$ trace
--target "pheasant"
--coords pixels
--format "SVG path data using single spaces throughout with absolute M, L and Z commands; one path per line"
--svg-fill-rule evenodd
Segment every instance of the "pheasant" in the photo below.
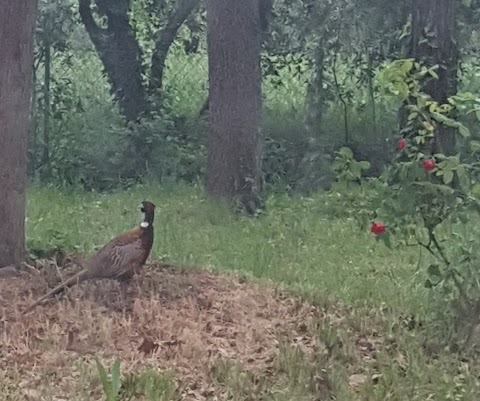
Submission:
M 60 293 L 65 289 L 85 280 L 94 279 L 116 279 L 120 281 L 123 296 L 125 295 L 128 284 L 133 276 L 140 272 L 150 253 L 153 244 L 154 234 L 153 226 L 155 205 L 148 201 L 143 201 L 140 208 L 141 212 L 144 213 L 144 221 L 136 228 L 121 234 L 110 241 L 91 258 L 86 267 L 63 283 L 54 288 L 26 309 L 23 313 L 24 314 L 30 311 L 46 299 L 53 295 Z

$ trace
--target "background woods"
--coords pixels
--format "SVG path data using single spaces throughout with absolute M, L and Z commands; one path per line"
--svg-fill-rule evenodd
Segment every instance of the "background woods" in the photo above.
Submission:
M 196 0 L 168 1 L 136 0 L 70 0 L 55 2 L 40 1 L 36 35 L 34 125 L 31 134 L 29 150 L 29 176 L 62 185 L 80 185 L 88 189 L 110 189 L 131 184 L 142 177 L 195 182 L 206 174 L 206 111 L 208 107 L 208 58 L 205 4 Z M 295 3 L 261 0 L 258 4 L 259 29 L 261 29 L 262 113 L 264 141 L 262 166 L 267 187 L 288 188 L 308 192 L 327 187 L 331 183 L 332 175 L 328 160 L 339 147 L 348 143 L 356 156 L 372 162 L 368 174 L 377 174 L 390 156 L 384 150 L 396 131 L 398 106 L 392 106 L 382 94 L 376 74 L 379 67 L 399 57 L 415 56 L 432 63 L 441 63 L 440 80 L 431 81 L 433 95 L 441 99 L 453 91 L 472 85 L 476 72 L 477 29 L 466 20 L 476 12 L 475 5 L 458 2 L 458 11 L 454 12 L 455 1 L 435 3 L 435 8 L 415 2 L 388 3 L 373 0 L 360 4 L 346 0 L 339 2 L 306 0 Z M 458 39 L 445 37 L 454 34 L 454 25 L 458 26 Z M 426 31 L 427 40 L 419 38 Z M 458 63 L 459 69 L 458 80 L 455 73 Z M 442 47 L 438 52 L 436 42 Z

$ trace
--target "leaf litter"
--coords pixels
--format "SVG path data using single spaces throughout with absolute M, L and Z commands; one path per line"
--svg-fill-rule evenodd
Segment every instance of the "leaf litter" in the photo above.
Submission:
M 21 316 L 21 311 L 59 281 L 57 269 L 42 268 L 39 275 L 26 274 L 0 280 L 0 353 L 1 381 L 3 387 L 19 388 L 22 392 L 8 399 L 34 400 L 51 399 L 73 399 L 85 382 L 81 382 L 83 375 L 89 377 L 88 399 L 102 399 L 99 383 L 95 378 L 95 356 L 109 367 L 116 358 L 120 359 L 122 375 L 147 369 L 170 370 L 184 387 L 183 400 L 228 399 L 223 389 L 217 387 L 211 377 L 211 369 L 219 360 L 240 364 L 245 371 L 270 375 L 275 369 L 281 341 L 286 341 L 293 347 L 298 347 L 307 357 L 327 351 L 318 336 L 318 322 L 325 319 L 326 312 L 303 300 L 278 291 L 272 286 L 257 283 L 232 275 L 220 275 L 202 269 L 186 268 L 156 263 L 149 266 L 144 276 L 135 281 L 126 308 L 119 295 L 119 286 L 110 279 L 86 282 L 68 289 L 65 294 L 47 301 L 25 316 Z M 370 359 L 374 349 L 369 343 L 359 340 L 358 361 Z M 357 388 L 364 380 L 364 374 L 349 377 L 350 386 Z M 325 370 L 321 370 L 315 380 L 321 385 Z M 328 321 L 343 320 L 333 312 Z

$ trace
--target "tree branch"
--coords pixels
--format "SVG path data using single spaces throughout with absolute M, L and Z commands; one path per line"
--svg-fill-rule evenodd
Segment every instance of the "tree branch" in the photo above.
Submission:
M 93 16 L 91 9 L 91 0 L 79 0 L 79 12 L 80 16 L 91 39 L 95 46 L 97 46 L 98 42 L 101 41 L 102 35 L 106 34 L 106 30 L 99 27 L 96 23 Z
M 165 28 L 160 32 L 158 33 L 151 61 L 151 76 L 149 88 L 150 94 L 154 94 L 160 91 L 162 87 L 165 63 L 170 47 L 174 41 L 181 26 L 189 16 L 193 10 L 200 2 L 200 0 L 180 0 L 179 5 L 170 17 Z
M 462 284 L 457 275 L 456 271 L 452 269 L 450 261 L 446 255 L 444 250 L 438 241 L 432 229 L 429 229 L 429 237 L 431 242 L 436 248 L 441 258 L 449 270 L 449 273 L 452 279 L 455 286 L 459 292 L 460 296 L 462 300 L 467 301 L 468 297 L 464 289 Z M 433 250 L 432 253 L 433 255 Z

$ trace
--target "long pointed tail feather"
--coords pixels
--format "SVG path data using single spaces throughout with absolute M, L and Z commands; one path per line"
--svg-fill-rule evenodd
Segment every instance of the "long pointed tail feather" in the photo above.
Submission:
M 48 298 L 61 292 L 67 288 L 72 286 L 86 279 L 87 277 L 87 271 L 88 270 L 84 269 L 79 272 L 56 287 L 51 290 L 46 294 L 36 301 L 21 313 L 23 315 L 34 309 L 38 305 Z

